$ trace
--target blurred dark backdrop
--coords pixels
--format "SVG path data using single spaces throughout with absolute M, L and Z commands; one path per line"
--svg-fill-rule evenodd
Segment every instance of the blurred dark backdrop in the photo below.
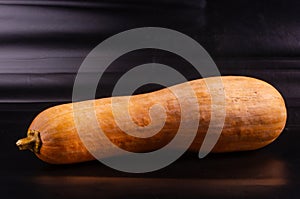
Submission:
M 153 26 L 169 28 L 179 31 L 191 37 L 200 43 L 214 59 L 222 75 L 242 75 L 260 78 L 272 84 L 283 94 L 288 106 L 295 110 L 299 105 L 300 91 L 298 86 L 300 43 L 300 3 L 296 1 L 284 1 L 280 0 L 268 1 L 235 1 L 199 0 L 181 1 L 177 0 L 149 1 L 145 0 L 81 1 L 0 1 L 0 93 L 0 108 L 4 109 L 9 104 L 17 103 L 21 106 L 30 103 L 61 103 L 71 101 L 72 87 L 77 70 L 87 54 L 102 41 L 109 37 L 122 31 L 138 27 Z M 135 65 L 150 62 L 164 63 L 174 67 L 183 72 L 189 80 L 200 77 L 188 65 L 177 56 L 156 50 L 141 50 L 116 60 L 108 70 L 102 82 L 105 86 L 97 93 L 97 97 L 110 96 L 114 83 L 122 74 Z M 296 124 L 299 119 L 298 115 L 290 112 L 289 123 Z M 139 91 L 144 92 L 155 89 L 150 86 Z
M 25 194 L 31 198 L 66 198 L 97 197 L 110 198 L 173 198 L 180 194 L 189 198 L 209 197 L 264 198 L 271 196 L 297 198 L 300 194 L 298 188 L 300 175 L 298 169 L 300 165 L 298 138 L 300 111 L 300 2 L 296 0 L 191 0 L 187 1 L 179 0 L 112 0 L 90 1 L 77 0 L 59 1 L 6 1 L 0 0 L 0 114 L 1 128 L 0 151 L 1 164 L 0 178 L 2 198 L 15 198 Z M 193 155 L 185 156 L 173 165 L 160 171 L 149 174 L 137 175 L 123 174 L 96 163 L 91 163 L 58 167 L 45 164 L 41 162 L 29 152 L 19 152 L 14 144 L 17 139 L 24 136 L 31 121 L 38 113 L 48 107 L 71 101 L 73 83 L 78 69 L 87 54 L 102 41 L 115 34 L 129 29 L 148 26 L 164 27 L 179 31 L 195 39 L 206 49 L 215 61 L 222 75 L 241 75 L 259 78 L 273 85 L 282 93 L 288 108 L 288 122 L 282 135 L 268 147 L 255 152 L 214 155 L 200 161 Z M 150 62 L 164 63 L 180 71 L 189 79 L 200 78 L 186 61 L 168 52 L 148 49 L 132 52 L 121 57 L 112 64 L 100 83 L 104 86 L 97 93 L 97 97 L 106 97 L 111 95 L 114 84 L 121 75 L 135 65 Z M 149 85 L 141 88 L 136 92 L 146 92 L 158 89 L 158 85 Z

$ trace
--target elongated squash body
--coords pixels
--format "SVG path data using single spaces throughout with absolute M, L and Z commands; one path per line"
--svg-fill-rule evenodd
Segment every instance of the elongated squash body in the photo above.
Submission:
M 284 100 L 278 91 L 268 83 L 254 78 L 237 76 L 223 76 L 221 79 L 224 87 L 226 107 L 224 107 L 226 112 L 225 122 L 220 136 L 212 152 L 227 152 L 253 150 L 266 146 L 275 140 L 280 134 L 285 126 L 287 114 Z M 147 152 L 156 150 L 164 146 L 172 140 L 176 134 L 180 123 L 181 114 L 180 105 L 175 95 L 168 88 L 153 92 L 131 96 L 129 106 L 129 112 L 132 119 L 136 124 L 142 127 L 149 125 L 151 121 L 149 114 L 149 110 L 153 105 L 158 104 L 162 106 L 165 110 L 166 116 L 164 125 L 158 133 L 148 138 L 140 138 L 129 135 L 122 131 L 118 126 L 114 118 L 111 105 L 113 98 L 117 99 L 118 97 L 98 99 L 94 101 L 95 111 L 99 126 L 112 143 L 125 150 L 133 152 Z M 40 113 L 33 121 L 28 130 L 28 137 L 18 141 L 17 144 L 21 149 L 31 149 L 41 159 L 47 162 L 57 164 L 74 163 L 88 161 L 94 159 L 81 140 L 76 128 L 74 119 L 73 104 L 69 103 L 52 107 Z M 202 143 L 208 128 L 211 118 L 211 96 L 203 78 L 172 86 L 180 88 L 183 84 L 189 84 L 194 91 L 197 97 L 199 105 L 198 110 L 200 114 L 199 125 L 196 137 L 189 149 L 191 151 L 198 151 Z M 86 103 L 91 101 L 84 101 L 82 102 L 77 102 L 76 114 L 80 116 L 82 122 L 87 124 L 85 129 L 87 133 L 95 126 L 89 126 L 89 120 L 86 116 L 85 109 Z M 218 77 L 206 78 L 212 81 Z

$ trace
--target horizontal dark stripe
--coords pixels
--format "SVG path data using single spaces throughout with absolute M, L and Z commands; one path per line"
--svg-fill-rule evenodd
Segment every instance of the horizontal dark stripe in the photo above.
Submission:
M 166 5 L 171 6 L 169 5 L 183 6 L 198 7 L 202 8 L 206 5 L 206 1 L 204 0 L 191 0 L 187 1 L 177 0 L 150 0 L 152 1 L 144 0 L 55 0 L 53 1 L 45 0 L 39 1 L 41 0 L 0 0 L 0 4 L 5 5 L 12 5 L 16 6 L 19 5 L 26 6 L 24 5 L 31 6 L 40 6 L 63 7 L 77 7 L 88 8 L 86 7 L 95 8 L 99 8 L 115 6 L 120 6 L 129 5 L 134 7 L 135 6 L 149 6 Z
M 7 68 L 0 73 L 0 91 L 2 94 L 0 97 L 0 102 L 27 102 L 70 101 L 72 94 L 72 88 L 76 76 L 76 72 L 80 65 L 80 60 L 70 58 L 70 62 L 51 65 L 44 60 L 37 61 L 45 66 L 40 68 L 32 63 L 30 70 L 25 70 L 21 67 Z M 216 63 L 222 75 L 237 75 L 253 77 L 263 80 L 271 84 L 281 92 L 283 96 L 287 99 L 290 106 L 294 106 L 297 101 L 288 101 L 300 98 L 300 90 L 299 85 L 300 73 L 299 69 L 300 63 L 296 60 L 263 60 L 259 61 L 255 60 L 229 60 L 216 60 Z M 111 95 L 112 89 L 118 79 L 126 71 L 137 64 L 137 60 L 125 60 L 108 68 L 101 81 L 102 89 L 98 94 L 103 97 Z M 172 66 L 180 72 L 186 75 L 186 78 L 191 80 L 196 78 L 200 78 L 198 74 L 189 69 L 186 63 L 181 63 L 177 60 L 169 61 L 157 59 L 157 63 L 161 61 L 167 65 Z M 142 91 L 149 92 L 152 88 L 145 87 Z M 88 81 L 83 84 L 88 87 L 89 83 Z
M 91 3 L 92 8 L 82 8 L 54 7 L 50 5 L 63 4 L 89 4 L 83 1 L 30 1 L 26 5 L 26 1 L 4 1 L 0 2 L 0 59 L 7 57 L 33 59 L 41 57 L 64 57 L 83 56 L 95 46 L 108 37 L 125 30 L 139 27 L 154 26 L 169 28 L 177 30 L 190 36 L 196 40 L 208 50 L 213 56 L 238 57 L 260 56 L 265 57 L 300 56 L 300 30 L 299 25 L 300 21 L 299 2 L 295 1 L 273 1 L 272 6 L 265 0 L 254 3 L 250 1 L 231 1 L 223 4 L 210 0 L 203 9 L 198 8 L 202 1 L 198 0 L 191 3 L 166 1 L 157 1 L 150 3 L 150 1 L 116 1 L 112 3 L 106 0 L 103 4 L 110 4 L 109 8 L 93 6 L 102 2 Z M 146 5 L 141 8 L 134 5 Z M 40 6 L 41 2 L 47 5 Z M 186 7 L 181 5 L 193 5 Z

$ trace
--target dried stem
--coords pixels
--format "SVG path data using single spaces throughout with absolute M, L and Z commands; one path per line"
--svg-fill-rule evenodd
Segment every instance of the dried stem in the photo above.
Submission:
M 36 153 L 39 153 L 40 148 L 42 143 L 40 138 L 39 131 L 29 130 L 26 138 L 23 138 L 17 141 L 16 144 L 19 148 L 21 150 L 30 150 Z

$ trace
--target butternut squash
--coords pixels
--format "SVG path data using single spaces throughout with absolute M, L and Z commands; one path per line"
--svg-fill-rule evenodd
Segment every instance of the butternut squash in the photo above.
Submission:
M 283 131 L 286 121 L 287 114 L 284 100 L 278 91 L 272 86 L 265 82 L 254 78 L 238 76 L 221 76 L 225 94 L 226 105 L 225 109 L 226 113 L 225 122 L 220 136 L 212 151 L 217 153 L 222 152 L 244 151 L 258 149 L 267 145 L 274 141 L 280 134 Z M 180 121 L 180 105 L 168 87 L 154 92 L 136 95 L 131 96 L 129 107 L 130 115 L 135 123 L 140 126 L 146 126 L 150 123 L 149 108 L 158 103 L 164 107 L 166 115 L 166 120 L 162 129 L 156 134 L 148 138 L 139 138 L 127 134 L 120 129 L 114 119 L 111 106 L 112 98 L 95 99 L 95 111 L 97 119 L 101 128 L 112 143 L 125 150 L 138 153 L 154 151 L 166 145 L 176 134 Z M 73 102 L 52 107 L 41 112 L 33 121 L 29 127 L 27 137 L 17 141 L 16 145 L 22 150 L 29 149 L 35 153 L 40 159 L 49 163 L 58 164 L 74 163 L 88 161 L 96 159 L 89 152 L 78 135 L 74 121 Z M 173 86 L 177 87 L 184 84 L 190 84 L 196 95 L 199 103 L 199 109 L 200 115 L 199 126 L 196 137 L 188 150 L 193 151 L 198 151 L 204 138 L 210 122 L 211 110 L 211 96 L 204 79 L 198 79 Z M 75 102 L 83 109 L 77 110 L 79 115 L 82 113 L 82 122 L 89 122 L 87 118 L 84 118 L 84 108 L 87 101 Z M 87 125 L 86 133 L 92 127 Z M 210 77 L 211 80 L 217 77 Z

